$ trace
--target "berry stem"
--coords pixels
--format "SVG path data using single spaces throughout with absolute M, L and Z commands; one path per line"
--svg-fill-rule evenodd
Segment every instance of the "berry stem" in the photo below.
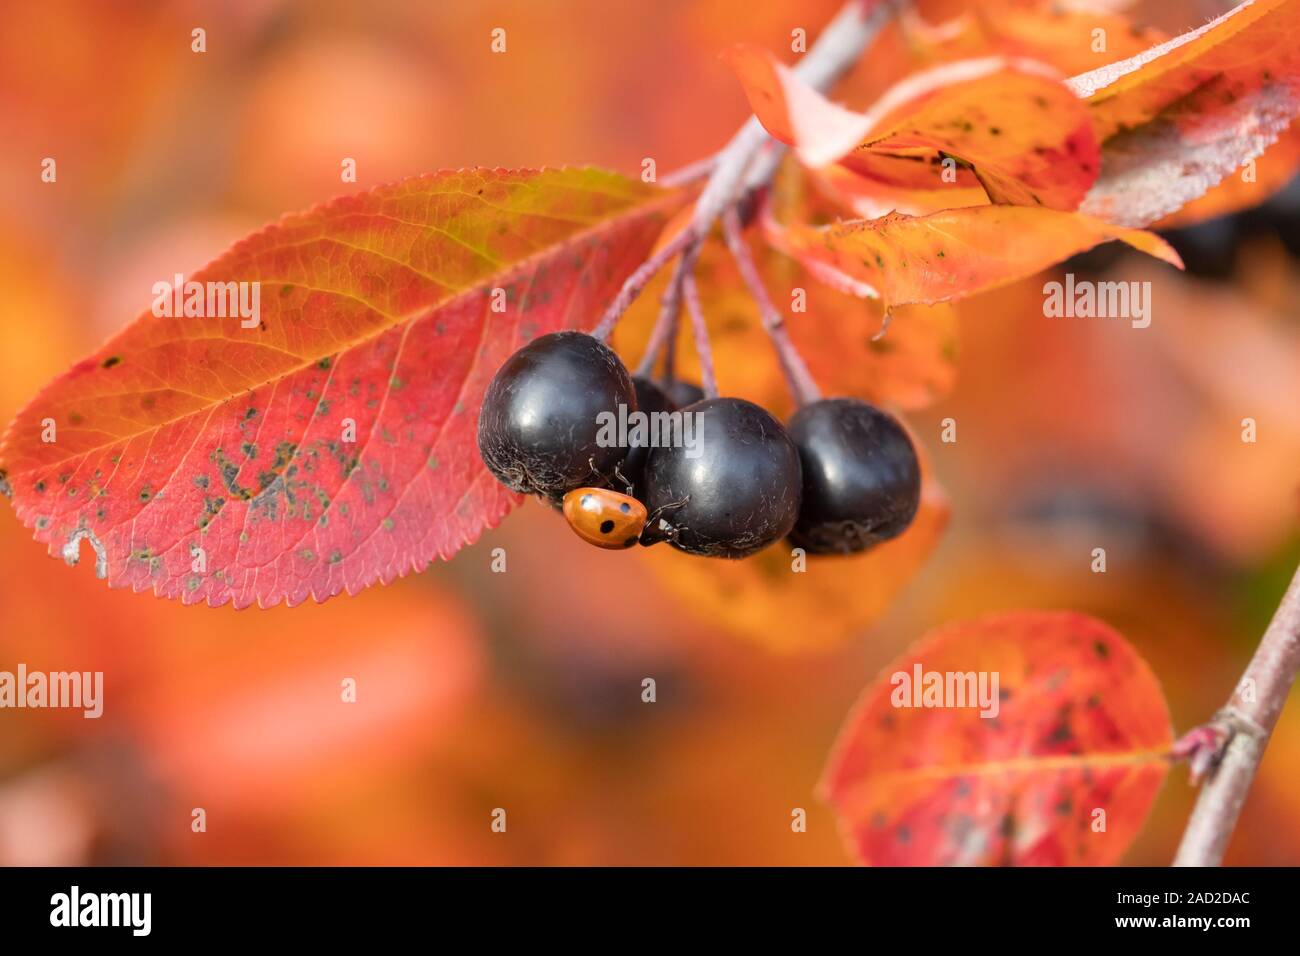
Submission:
M 669 387 L 674 383 L 676 375 L 676 359 L 679 337 L 681 306 L 679 301 L 678 307 L 671 317 L 668 325 L 662 375 L 662 380 L 665 387 Z M 682 279 L 684 291 L 685 276 L 683 273 Z
M 1227 704 L 1191 742 L 1186 736 L 1180 741 L 1182 752 L 1192 751 L 1194 774 L 1207 776 L 1174 859 L 1174 866 L 1218 866 L 1221 862 L 1267 744 L 1300 667 L 1300 570 L 1297 570 L 1239 683 Z
M 717 155 L 706 157 L 686 165 L 666 174 L 660 179 L 659 184 L 666 188 L 676 188 L 691 184 L 707 178 L 713 171 L 717 163 Z
M 688 228 L 683 230 L 653 254 L 629 276 L 591 334 L 602 342 L 606 340 L 620 318 L 664 265 L 680 253 L 695 243 L 692 231 Z
M 694 334 L 694 343 L 701 367 L 701 385 L 706 398 L 714 398 L 718 396 L 718 388 L 710 340 L 700 300 L 698 288 L 693 271 L 698 254 L 698 245 L 684 256 L 684 273 L 683 288 L 684 298 L 691 317 Z
M 675 343 L 679 316 L 682 305 L 682 297 L 685 274 L 683 268 L 684 256 L 677 261 L 661 301 L 661 309 L 646 345 L 642 360 L 634 374 L 648 378 L 653 377 L 653 370 L 666 343 Z M 665 363 L 665 374 L 671 371 L 671 359 L 674 350 L 670 348 Z
M 727 244 L 738 267 L 743 280 L 758 305 L 764 328 L 771 340 L 788 387 L 797 404 L 802 406 L 821 399 L 821 393 L 805 362 L 787 333 L 784 317 L 772 301 L 759 273 L 744 235 L 737 209 L 733 207 L 723 216 L 723 229 Z
M 785 148 L 771 139 L 755 116 L 750 117 L 728 143 L 712 157 L 669 174 L 664 181 L 667 185 L 691 184 L 702 178 L 707 165 L 708 177 L 699 196 L 691 223 L 643 264 L 626 281 L 591 333 L 600 341 L 606 341 L 618 321 L 657 272 L 675 256 L 704 242 L 723 213 L 734 205 L 745 205 L 755 193 L 766 187 L 776 172 Z M 905 0 L 849 0 L 792 70 L 817 91 L 825 92 L 857 61 L 863 51 Z

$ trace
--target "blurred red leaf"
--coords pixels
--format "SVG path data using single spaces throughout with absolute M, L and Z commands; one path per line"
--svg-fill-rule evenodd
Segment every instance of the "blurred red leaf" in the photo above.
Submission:
M 1172 733 L 1165 699 L 1151 670 L 1124 639 L 1099 621 L 1073 612 L 1016 612 L 948 625 L 932 633 L 887 668 L 856 705 L 831 756 L 820 790 L 837 812 L 843 832 L 854 854 L 866 863 L 880 865 L 1112 865 L 1118 862 L 1138 831 L 1167 772 Z M 980 706 L 908 706 L 914 699 L 899 674 L 912 678 L 919 666 L 924 674 L 972 673 L 998 677 L 997 715 L 982 718 Z
M 111 585 L 194 602 L 271 605 L 352 592 L 424 567 L 434 556 L 448 557 L 496 522 L 519 500 L 487 473 L 474 446 L 477 411 L 489 378 L 509 353 L 540 333 L 588 324 L 644 257 L 681 197 L 594 168 L 539 171 L 472 170 L 415 178 L 295 214 L 242 241 L 189 281 L 256 282 L 264 286 L 258 327 L 242 328 L 240 317 L 155 317 L 148 312 L 45 389 L 12 423 L 0 445 L 0 488 L 8 483 L 18 516 L 53 553 L 73 559 L 87 536 Z M 57 423 L 57 442 L 42 441 L 46 418 Z M 505 311 L 491 309 L 493 288 L 505 290 Z M 206 569 L 195 570 L 193 548 L 204 548 Z

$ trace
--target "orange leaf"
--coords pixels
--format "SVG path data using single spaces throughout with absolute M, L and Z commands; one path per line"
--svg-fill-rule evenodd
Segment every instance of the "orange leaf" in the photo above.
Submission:
M 1165 699 L 1149 667 L 1123 638 L 1101 622 L 1077 613 L 1024 611 L 956 623 L 933 632 L 886 669 L 853 708 L 830 759 L 819 791 L 835 810 L 851 852 L 865 863 L 876 865 L 1115 865 L 1134 839 L 1167 772 L 1172 733 Z
M 801 261 L 818 278 L 845 292 L 881 298 L 888 307 L 910 303 L 935 303 L 961 298 L 1017 280 L 1105 241 L 1118 240 L 1181 268 L 1181 260 L 1166 242 L 1152 233 L 1119 227 L 1080 214 L 1036 208 L 1004 206 L 984 206 L 950 210 L 920 217 L 893 214 L 879 219 L 852 221 L 824 227 L 800 226 L 782 227 L 769 219 L 764 225 L 773 244 Z
M 1193 91 L 1212 82 L 1221 96 L 1239 95 L 1275 84 L 1293 87 L 1300 54 L 1294 39 L 1300 5 L 1296 0 L 1246 0 L 1209 23 L 1129 57 L 1068 79 L 1067 85 L 1088 103 L 1099 135 L 1104 138 L 1145 123 Z
M 825 395 L 852 395 L 880 405 L 912 410 L 927 407 L 948 393 L 955 382 L 958 332 L 955 308 L 948 305 L 902 307 L 893 314 L 887 335 L 875 339 L 883 324 L 883 304 L 843 293 L 815 280 L 800 263 L 753 239 L 750 248 L 772 299 L 783 312 L 788 333 Z M 791 400 L 755 302 L 721 241 L 705 242 L 696 268 L 700 294 L 722 393 L 752 400 L 779 415 L 791 409 Z M 648 335 L 658 313 L 660 280 L 644 294 L 620 323 L 613 336 L 620 352 L 635 354 Z M 680 377 L 700 382 L 698 359 L 686 345 L 691 337 L 683 332 L 677 366 Z M 790 309 L 797 295 L 805 311 Z
M 830 202 L 848 209 L 858 218 L 873 219 L 897 212 L 909 215 L 926 215 L 943 210 L 988 204 L 988 196 L 981 186 L 948 185 L 942 188 L 935 188 L 931 185 L 903 186 L 851 171 L 843 166 L 833 165 L 806 170 L 807 181 Z
M 178 316 L 144 315 L 45 389 L 12 423 L 0 445 L 0 490 L 10 488 L 18 516 L 53 553 L 74 562 L 83 539 L 95 549 L 98 572 L 112 585 L 207 604 L 292 604 L 389 581 L 451 554 L 499 521 L 518 500 L 486 472 L 475 445 L 477 413 L 487 383 L 505 358 L 527 340 L 559 328 L 588 326 L 646 254 L 683 196 L 592 168 L 535 171 L 470 170 L 409 179 L 296 214 L 240 242 L 186 284 L 248 284 L 247 305 L 258 289 L 260 317 Z
M 1294 40 L 1300 29 L 1300 0 L 1249 0 L 1208 24 L 1130 58 L 1072 78 L 1068 85 L 1086 100 L 1099 134 L 1105 140 L 1102 173 L 1080 210 L 1122 225 L 1143 226 L 1169 214 L 1202 195 L 1250 159 L 1261 154 L 1283 133 L 1300 110 L 1300 50 Z
M 898 106 L 844 163 L 856 172 L 888 179 L 885 157 L 930 160 L 929 185 L 943 187 L 941 156 L 952 156 L 969 164 L 992 202 L 1067 210 L 1075 209 L 1100 171 L 1099 148 L 1085 107 L 1056 77 L 1055 73 L 1032 61 L 992 58 L 947 64 L 899 84 L 908 88 L 920 80 L 937 86 L 933 92 Z
M 909 77 L 887 91 L 867 113 L 858 114 L 830 103 L 764 50 L 739 45 L 726 58 L 741 79 L 759 120 L 774 137 L 795 147 L 804 164 L 814 167 L 836 162 L 885 184 L 912 189 L 969 185 L 953 175 L 957 167 L 941 160 L 952 156 L 971 167 L 992 202 L 1074 209 L 1099 171 L 1098 149 L 1086 109 L 1051 69 L 1032 61 L 994 57 L 948 63 Z
M 1047 9 L 1013 9 L 991 10 L 982 4 L 976 8 L 978 27 L 986 36 L 984 43 L 1006 55 L 1022 56 L 1048 63 L 1068 74 L 1085 71 L 1118 58 L 1132 56 L 1166 38 L 1157 31 L 1138 27 L 1126 16 L 1095 9 L 1077 10 L 1053 4 Z M 1101 49 L 1096 41 L 1104 37 Z

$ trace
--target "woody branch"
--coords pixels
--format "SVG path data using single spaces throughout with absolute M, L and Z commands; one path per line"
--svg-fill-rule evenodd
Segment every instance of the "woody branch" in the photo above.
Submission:
M 768 186 L 777 169 L 783 147 L 771 139 L 753 115 L 714 158 L 693 165 L 673 180 L 680 183 L 708 174 L 690 223 L 629 277 L 592 332 L 599 339 L 607 339 L 618 320 L 659 270 L 674 258 L 699 247 L 728 209 L 745 206 L 753 196 Z M 826 92 L 858 59 L 863 51 L 901 4 L 901 0 L 849 0 L 792 70 L 817 91 Z M 651 340 L 660 342 L 668 336 L 660 333 Z
M 1191 757 L 1194 777 L 1203 773 L 1207 776 L 1175 857 L 1174 866 L 1215 866 L 1220 864 L 1275 725 L 1300 668 L 1300 572 L 1298 568 L 1229 702 L 1208 724 L 1186 735 L 1176 748 L 1176 753 Z

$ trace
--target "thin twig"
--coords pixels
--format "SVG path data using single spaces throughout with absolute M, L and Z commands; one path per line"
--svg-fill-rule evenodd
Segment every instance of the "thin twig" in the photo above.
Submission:
M 710 340 L 704 317 L 694 273 L 695 256 L 698 250 L 698 246 L 684 254 L 684 259 L 690 256 L 690 261 L 684 268 L 683 292 L 688 311 L 691 316 L 696 351 L 701 365 L 701 385 L 706 398 L 718 397 L 718 388 Z
M 772 342 L 788 386 L 797 404 L 802 405 L 820 400 L 821 394 L 807 366 L 788 335 L 783 316 L 772 301 L 758 271 L 743 234 L 738 211 L 733 206 L 723 217 L 724 236 L 743 279 L 759 308 L 763 326 Z
M 662 383 L 666 389 L 671 388 L 676 378 L 676 364 L 677 344 L 679 340 L 679 334 L 681 307 L 680 301 L 678 307 L 670 317 L 666 334 L 665 351 L 662 369 Z M 685 274 L 682 278 L 684 290 Z
M 685 276 L 684 265 L 687 260 L 685 256 L 678 259 L 662 298 L 660 312 L 645 348 L 642 360 L 634 374 L 647 378 L 653 376 L 654 367 L 666 343 L 675 341 L 678 317 L 682 306 L 682 295 Z M 673 348 L 669 347 L 669 357 L 673 352 Z
M 731 204 L 766 186 L 775 174 L 783 149 L 769 149 L 747 178 L 752 160 L 772 141 L 756 117 L 751 116 L 719 154 L 717 164 L 697 203 L 692 227 L 702 241 L 717 220 Z M 850 0 L 826 27 L 803 58 L 793 68 L 793 72 L 816 91 L 826 92 L 854 65 L 866 47 L 901 5 L 897 0 Z
M 711 173 L 697 201 L 692 223 L 629 277 L 592 332 L 597 339 L 606 340 L 619 319 L 654 276 L 674 256 L 704 241 L 723 212 L 733 204 L 745 202 L 753 193 L 766 187 L 777 170 L 781 149 L 763 149 L 773 142 L 753 115 L 713 159 Z M 792 70 L 814 89 L 825 92 L 855 63 L 865 48 L 894 13 L 902 0 L 849 0 Z M 760 152 L 766 153 L 759 162 L 750 164 Z
M 667 173 L 659 180 L 659 184 L 666 188 L 676 188 L 690 184 L 706 178 L 711 174 L 717 163 L 717 156 L 708 156 Z
M 606 340 L 619 319 L 663 266 L 682 251 L 695 243 L 689 229 L 684 229 L 649 258 L 629 276 L 591 334 L 602 342 Z
M 1227 742 L 1213 763 L 1182 838 L 1174 862 L 1174 866 L 1213 866 L 1220 865 L 1268 740 L 1300 668 L 1300 572 L 1298 568 L 1252 658 L 1226 707 L 1210 722 L 1214 732 L 1205 736 Z

